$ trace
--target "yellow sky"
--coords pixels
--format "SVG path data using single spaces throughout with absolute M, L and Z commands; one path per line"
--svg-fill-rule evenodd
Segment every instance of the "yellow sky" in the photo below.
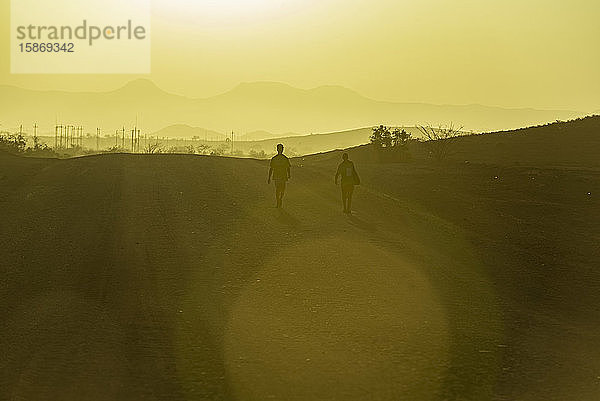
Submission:
M 597 47 L 600 36 L 600 1 L 594 0 L 278 0 L 153 0 L 152 41 L 152 73 L 149 77 L 164 90 L 193 97 L 212 96 L 247 81 L 279 81 L 303 88 L 332 84 L 346 86 L 374 99 L 456 104 L 476 103 L 514 107 L 565 108 L 587 111 L 600 110 L 600 52 Z M 10 0 L 0 0 L 0 83 L 36 89 L 93 90 L 113 89 L 138 76 L 126 75 L 11 75 L 9 60 Z M 54 0 L 59 8 L 61 0 Z

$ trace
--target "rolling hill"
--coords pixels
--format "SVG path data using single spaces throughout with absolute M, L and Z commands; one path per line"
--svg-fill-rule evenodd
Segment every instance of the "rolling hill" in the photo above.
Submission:
M 255 401 L 329 399 L 394 401 L 404 398 L 416 401 L 470 400 L 595 401 L 598 395 L 600 305 L 599 241 L 600 223 L 600 172 L 590 158 L 576 156 L 585 147 L 598 155 L 598 117 L 508 133 L 459 138 L 462 155 L 441 165 L 417 157 L 410 163 L 381 163 L 368 145 L 348 150 L 363 181 L 355 191 L 354 216 L 343 216 L 333 176 L 341 151 L 292 159 L 292 176 L 282 210 L 273 208 L 273 188 L 266 184 L 267 161 L 187 155 L 100 155 L 61 160 L 24 158 L 0 153 L 0 274 L 0 323 L 4 331 L 0 339 L 0 399 L 57 400 L 130 400 L 134 399 Z M 493 152 L 499 139 L 528 163 L 520 167 Z M 566 156 L 544 151 L 558 146 Z
M 474 162 L 498 165 L 560 167 L 600 167 L 600 116 L 590 116 L 585 118 L 564 122 L 557 122 L 541 126 L 530 127 L 517 130 L 459 137 L 452 146 L 449 155 L 449 160 Z M 426 151 L 427 145 L 419 144 L 421 152 Z

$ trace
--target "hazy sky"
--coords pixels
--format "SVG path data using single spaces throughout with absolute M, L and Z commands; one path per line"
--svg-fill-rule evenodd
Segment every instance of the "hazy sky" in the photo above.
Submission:
M 212 96 L 247 81 L 279 81 L 303 88 L 332 84 L 346 86 L 374 99 L 457 104 L 476 103 L 514 107 L 563 108 L 591 111 L 600 109 L 600 0 L 287 0 L 153 0 L 152 43 L 152 73 L 149 77 L 167 91 L 194 97 Z M 10 0 L 1 0 L 0 84 L 11 84 L 32 89 L 106 90 L 113 89 L 138 76 L 122 75 L 10 75 L 9 60 Z M 58 8 L 62 1 L 54 0 Z

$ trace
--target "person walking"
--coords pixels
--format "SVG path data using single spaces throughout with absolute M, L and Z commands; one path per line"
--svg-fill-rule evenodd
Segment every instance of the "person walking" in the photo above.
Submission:
M 287 181 L 291 178 L 290 171 L 290 167 L 291 167 L 289 159 L 283 153 L 284 148 L 283 144 L 277 144 L 277 150 L 278 154 L 271 159 L 268 177 L 268 183 L 270 184 L 272 178 L 275 183 L 276 205 L 277 209 L 282 207 L 282 201 L 285 191 Z
M 360 185 L 360 179 L 357 173 L 353 162 L 348 159 L 348 153 L 342 153 L 342 161 L 339 165 L 335 177 L 335 182 L 336 186 L 341 176 L 341 190 L 343 206 L 343 212 L 347 214 L 351 214 L 352 200 L 355 185 Z

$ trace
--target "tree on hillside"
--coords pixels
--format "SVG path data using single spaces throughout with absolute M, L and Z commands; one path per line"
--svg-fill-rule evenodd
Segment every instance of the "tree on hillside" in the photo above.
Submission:
M 57 157 L 59 156 L 51 147 L 46 144 L 41 143 L 38 136 L 34 134 L 33 139 L 33 147 L 28 147 L 24 152 L 27 156 L 42 157 Z
M 388 148 L 392 147 L 392 135 L 389 128 L 383 125 L 379 125 L 381 126 L 373 128 L 373 132 L 370 138 L 371 144 L 375 145 L 378 148 Z
M 394 147 L 405 148 L 408 143 L 411 139 L 411 134 L 405 131 L 404 129 L 397 128 L 391 133 L 392 145 Z
M 205 144 L 201 144 L 196 146 L 198 154 L 202 155 L 206 155 L 210 153 L 210 146 L 209 146 Z
M 457 129 L 451 123 L 448 127 L 440 126 L 437 128 L 433 128 L 430 126 L 419 126 L 418 128 L 424 136 L 429 147 L 431 156 L 438 161 L 445 160 L 448 156 L 456 138 L 461 135 L 462 127 Z
M 160 153 L 160 143 L 156 142 L 154 143 L 149 143 L 144 147 L 143 152 L 147 154 L 151 154 Z
M 381 125 L 378 127 L 373 128 L 373 132 L 370 138 L 372 144 L 379 148 L 389 148 L 387 149 L 396 148 L 403 148 L 412 139 L 410 134 L 403 129 L 399 128 L 395 128 L 392 132 L 391 128 Z
M 0 132 L 0 149 L 14 154 L 22 153 L 25 151 L 27 142 L 24 136 L 20 133 L 12 134 L 8 132 Z
M 372 130 L 372 134 L 370 138 L 370 142 L 376 147 L 378 148 L 382 148 L 383 146 L 383 131 L 387 128 L 382 125 L 378 126 L 380 127 L 374 127 Z
M 266 159 L 267 157 L 267 156 L 264 150 L 259 150 L 251 149 L 249 152 L 250 157 L 257 159 Z
M 230 147 L 226 144 L 220 144 L 215 148 L 211 148 L 210 155 L 213 156 L 222 156 L 226 154 Z
M 27 139 L 20 133 L 10 134 L 12 133 L 4 131 L 0 133 L 0 150 L 15 154 L 23 154 L 27 156 L 40 157 L 57 157 L 59 156 L 49 145 L 40 143 L 39 137 L 37 135 L 33 136 L 33 147 L 27 147 Z

